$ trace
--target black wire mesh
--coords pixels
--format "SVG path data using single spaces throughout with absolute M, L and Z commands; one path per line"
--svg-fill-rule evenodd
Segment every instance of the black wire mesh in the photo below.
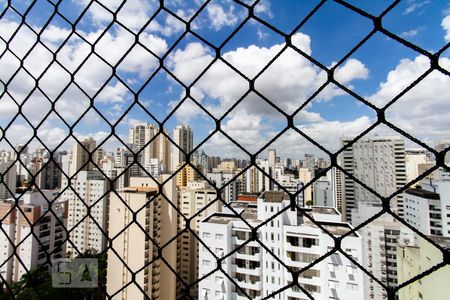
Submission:
M 435 52 L 427 51 L 383 27 L 383 20 L 401 1 L 394 1 L 379 15 L 374 15 L 343 0 L 334 0 L 337 5 L 372 22 L 372 30 L 335 64 L 331 67 L 325 66 L 315 58 L 293 44 L 292 38 L 322 7 L 327 1 L 321 1 L 289 32 L 284 32 L 254 13 L 259 1 L 233 1 L 237 6 L 247 12 L 246 16 L 219 45 L 215 45 L 196 31 L 194 21 L 212 1 L 205 1 L 187 19 L 161 0 L 156 11 L 138 31 L 129 29 L 119 14 L 127 1 L 122 1 L 115 12 L 101 1 L 86 1 L 84 10 L 73 20 L 66 16 L 62 1 L 31 1 L 25 10 L 17 9 L 15 1 L 7 1 L 0 17 L 4 18 L 8 12 L 18 15 L 21 20 L 20 26 L 15 29 L 9 40 L 0 38 L 5 47 L 0 56 L 0 60 L 12 55 L 20 65 L 2 85 L 1 99 L 9 97 L 17 107 L 17 112 L 7 125 L 1 128 L 0 141 L 7 144 L 14 151 L 16 158 L 2 173 L 1 181 L 17 201 L 1 221 L 5 222 L 8 215 L 16 211 L 24 217 L 24 221 L 32 228 L 47 216 L 52 215 L 59 221 L 53 206 L 56 200 L 69 191 L 83 201 L 83 196 L 72 183 L 78 173 L 90 164 L 95 166 L 108 183 L 106 191 L 96 202 L 84 204 L 88 213 L 70 231 L 62 222 L 66 242 L 80 255 L 90 255 L 78 250 L 69 237 L 73 229 L 88 217 L 107 239 L 106 249 L 99 255 L 106 255 L 108 249 L 118 255 L 114 248 L 114 240 L 131 226 L 138 226 L 151 242 L 155 257 L 135 273 L 121 260 L 132 276 L 129 286 L 133 284 L 137 273 L 156 263 L 165 264 L 177 278 L 177 298 L 193 298 L 198 284 L 216 271 L 222 270 L 221 264 L 252 241 L 256 242 L 287 270 L 292 274 L 292 283 L 262 298 L 269 299 L 290 288 L 297 287 L 310 299 L 314 297 L 298 281 L 299 275 L 337 252 L 344 256 L 386 290 L 388 299 L 395 299 L 398 290 L 449 264 L 450 260 L 449 252 L 398 216 L 391 208 L 390 201 L 439 168 L 449 169 L 445 162 L 448 147 L 439 152 L 385 119 L 386 111 L 404 95 L 416 86 L 432 72 L 436 71 L 448 76 L 450 72 L 439 65 L 439 58 L 448 49 L 449 43 Z M 218 202 L 228 207 L 221 195 L 228 186 L 251 168 L 255 168 L 290 196 L 290 205 L 255 227 L 240 216 L 233 208 L 229 207 L 251 230 L 250 239 L 221 258 L 209 250 L 217 261 L 217 268 L 192 282 L 185 282 L 175 268 L 168 263 L 163 254 L 165 248 L 185 235 L 191 235 L 199 245 L 207 247 L 194 228 L 196 218 Z M 391 286 L 375 277 L 341 247 L 342 240 L 384 214 L 388 214 L 441 251 L 444 258 L 443 262 L 396 286 Z M 436 158 L 434 166 L 390 195 L 381 195 L 337 163 L 338 157 L 369 132 L 381 125 L 386 126 L 430 152 Z M 335 71 L 376 33 L 383 35 L 429 59 L 429 68 L 414 81 L 382 107 L 378 107 L 336 79 Z M 342 236 L 336 237 L 309 215 L 296 201 L 298 195 L 313 185 L 315 181 L 333 167 L 380 199 L 383 208 L 377 214 Z M 333 84 L 376 112 L 378 120 L 336 152 L 332 152 L 294 125 L 294 117 L 316 98 L 326 87 Z M 335 247 L 300 270 L 292 270 L 258 238 L 258 230 L 289 210 L 296 210 L 320 228 L 334 240 Z M 256 163 L 256 158 L 288 130 L 292 130 L 329 156 L 331 164 L 296 193 L 289 192 L 268 173 Z M 293 113 L 287 113 L 254 87 L 255 81 L 270 68 L 287 49 L 292 50 L 328 74 L 327 80 L 302 104 Z M 169 140 L 172 146 L 177 148 L 185 155 L 185 162 L 162 182 L 158 182 L 158 191 L 151 200 L 135 212 L 114 188 L 119 178 L 137 166 L 145 176 L 154 177 L 140 164 L 144 149 L 161 136 Z M 223 121 L 250 93 L 254 93 L 285 118 L 286 127 L 254 154 L 244 147 L 223 129 Z M 242 29 L 248 22 L 256 22 L 280 36 L 285 42 L 279 52 L 254 76 L 250 77 L 236 67 L 223 56 L 223 49 Z M 249 157 L 249 164 L 224 185 L 218 189 L 191 160 L 194 151 L 199 150 L 214 134 L 220 134 Z M 247 91 L 238 99 L 218 118 L 196 99 L 192 89 L 216 62 L 221 62 L 241 77 L 248 85 Z M 207 181 L 215 190 L 217 198 L 191 216 L 185 216 L 179 209 L 175 200 L 168 197 L 162 192 L 165 185 L 187 166 L 193 169 L 201 179 Z M 215 127 L 190 153 L 186 153 L 166 132 L 167 122 L 187 101 L 192 101 L 198 109 L 214 121 Z M 167 60 L 188 33 L 213 50 L 215 55 L 189 85 L 179 79 L 167 65 Z M 162 71 L 184 89 L 184 98 L 176 104 L 165 118 L 158 118 L 140 99 L 141 91 Z M 6 174 L 19 163 L 33 179 L 28 184 L 44 196 L 49 206 L 48 211 L 32 221 L 18 201 L 27 190 L 22 190 L 19 196 L 7 186 Z M 142 224 L 137 221 L 137 215 L 151 205 L 158 206 L 166 201 L 178 214 L 181 221 L 176 235 L 163 244 Z M 157 125 L 158 133 L 139 149 L 133 149 L 120 139 L 116 128 L 133 108 L 140 108 Z M 140 37 L 145 27 L 162 13 L 172 16 L 176 21 L 184 25 L 185 29 L 165 52 L 157 53 L 142 42 Z M 91 214 L 91 210 L 111 193 L 121 199 L 125 207 L 133 212 L 133 220 L 115 236 L 110 236 L 107 231 Z M 138 90 L 134 89 L 117 72 L 118 67 L 138 44 L 159 64 Z M 113 123 L 95 104 L 95 99 L 111 80 L 118 80 L 134 98 L 132 104 Z M 118 140 L 131 154 L 132 162 L 114 179 L 104 173 L 94 158 L 95 152 L 103 146 L 108 139 Z M 8 298 L 20 298 L 28 288 L 34 289 L 34 297 L 47 300 L 47 291 L 35 288 L 42 274 L 37 271 L 49 269 L 53 252 L 44 250 L 48 262 L 35 270 L 28 270 L 21 285 L 10 284 L 0 272 L 3 283 L 3 297 Z M 105 138 L 93 149 L 89 149 L 75 133 L 78 124 L 90 111 L 94 111 L 111 128 Z M 102 37 L 114 26 L 118 26 L 132 36 L 133 42 L 113 64 L 97 50 Z M 89 159 L 72 175 L 65 173 L 57 158 L 57 150 L 72 138 L 85 151 L 89 152 Z M 111 20 L 98 37 L 88 38 L 76 30 L 83 17 L 95 4 L 110 14 Z M 77 79 L 77 74 L 94 58 L 109 66 L 110 76 L 93 91 L 89 91 Z M 58 112 L 57 107 L 66 92 L 75 86 L 88 101 L 82 113 L 72 122 Z M 51 167 L 59 169 L 68 184 L 51 200 L 45 194 L 35 183 L 40 173 Z M 40 143 L 50 154 L 49 160 L 43 164 L 38 172 L 33 174 L 20 160 L 21 152 L 33 141 Z M 58 55 L 71 38 L 82 40 L 90 50 L 78 67 L 72 68 L 59 60 Z M 52 149 L 39 135 L 39 130 L 51 115 L 56 116 L 67 129 L 69 134 Z M 57 49 L 52 49 L 42 41 L 43 34 L 55 18 L 63 19 L 69 26 L 70 34 L 62 41 Z M 64 71 L 70 79 L 58 95 L 48 95 L 39 83 L 55 66 Z M 46 48 L 51 58 L 45 69 L 37 76 L 28 70 L 24 62 L 31 57 L 36 46 Z M 6 135 L 16 119 L 23 119 L 32 131 L 30 140 L 20 149 L 15 148 L 14 139 Z M 41 94 L 47 102 L 48 109 L 38 122 L 33 122 L 25 112 L 27 103 L 37 93 Z M 9 47 L 20 30 L 32 31 L 36 38 L 23 54 L 17 54 Z M 39 27 L 30 25 L 26 19 L 36 4 L 44 2 L 48 8 L 46 22 Z M 35 83 L 23 99 L 17 99 L 9 87 L 19 78 L 24 74 Z M 95 292 L 89 290 L 84 294 L 72 294 L 73 297 L 111 298 L 103 281 Z M 26 265 L 16 251 L 22 244 L 9 240 L 15 251 L 2 265 L 14 257 L 26 270 Z M 252 298 L 230 274 L 224 274 L 244 297 Z M 32 229 L 28 236 L 35 238 L 41 247 L 46 247 Z M 153 299 L 152 294 L 138 286 L 144 298 Z M 3 236 L 9 237 L 2 227 Z M 104 257 L 102 268 L 106 268 Z

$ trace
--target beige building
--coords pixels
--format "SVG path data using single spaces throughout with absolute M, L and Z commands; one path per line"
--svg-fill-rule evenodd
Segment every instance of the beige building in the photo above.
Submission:
M 198 180 L 200 176 L 198 174 L 190 165 L 186 165 L 176 173 L 176 183 L 177 187 L 181 188 L 183 187 L 187 187 L 188 183 L 191 182 Z M 181 165 L 181 163 L 178 167 L 178 169 Z
M 165 263 L 158 256 L 158 249 L 154 245 L 164 245 L 172 239 L 177 234 L 177 212 L 164 197 L 158 195 L 158 185 L 150 178 L 136 177 L 130 179 L 130 186 L 111 194 L 109 210 L 109 224 L 108 235 L 113 239 L 112 248 L 116 251 L 108 250 L 107 273 L 107 291 L 109 295 L 116 295 L 111 299 L 136 299 L 171 300 L 176 298 L 176 276 L 171 269 L 176 270 L 177 256 L 177 243 L 173 242 L 164 247 L 162 253 Z M 172 180 L 165 184 L 162 192 L 176 207 L 177 201 L 176 183 Z M 127 285 L 133 277 L 129 269 L 135 274 L 135 284 Z M 167 175 L 160 176 L 160 183 L 168 179 Z M 133 213 L 137 213 L 134 218 Z
M 179 200 L 179 207 L 184 217 L 192 219 L 190 223 L 190 227 L 198 236 L 199 230 L 199 222 L 206 217 L 221 210 L 222 202 L 217 201 L 203 210 L 201 210 L 216 199 L 216 191 L 208 186 L 207 181 L 196 181 L 187 183 L 187 187 L 181 188 Z M 183 281 L 190 284 L 194 282 L 198 279 L 198 266 L 199 242 L 192 233 L 188 231 L 184 231 L 180 236 L 178 241 L 179 245 L 179 272 Z M 186 222 L 182 216 L 179 216 L 179 231 L 184 230 Z M 194 287 L 190 291 L 192 297 L 198 298 L 198 288 Z
M 308 168 L 299 168 L 299 180 L 305 185 L 309 183 L 312 179 L 312 177 L 311 173 Z M 311 186 L 308 186 L 304 191 L 304 201 L 305 205 L 312 202 L 312 190 Z
M 404 246 L 397 249 L 398 278 L 400 283 L 404 282 L 440 263 L 443 261 L 442 252 L 424 239 L 420 239 L 417 246 Z M 430 274 L 406 286 L 399 290 L 398 295 L 398 300 L 421 299 L 443 300 L 448 299 L 448 294 L 445 292 L 448 288 L 450 276 L 450 266 L 446 265 Z M 429 236 L 433 241 L 448 251 L 450 247 L 450 238 L 435 236 Z
M 92 152 L 92 161 L 97 163 L 97 153 L 93 151 L 96 147 L 96 142 L 93 138 L 89 138 L 84 140 L 79 143 L 77 142 L 74 144 L 69 165 L 69 177 L 71 177 L 77 172 L 81 170 L 86 171 L 92 171 L 94 168 L 94 164 L 91 162 L 87 163 L 89 159 Z

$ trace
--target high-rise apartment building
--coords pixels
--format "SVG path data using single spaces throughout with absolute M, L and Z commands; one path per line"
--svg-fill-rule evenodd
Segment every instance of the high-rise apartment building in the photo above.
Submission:
M 405 221 L 423 233 L 429 235 L 434 235 L 450 237 L 450 177 L 440 177 L 442 178 L 430 179 L 425 179 L 421 181 L 419 186 L 406 190 L 404 194 L 405 215 L 404 217 Z
M 172 270 L 176 270 L 177 258 L 177 241 L 173 242 L 165 246 L 161 253 L 164 258 L 164 262 L 159 258 L 157 245 L 166 245 L 177 233 L 177 225 L 178 215 L 175 209 L 162 196 L 158 195 L 158 185 L 149 177 L 130 178 L 130 186 L 117 191 L 117 193 L 111 193 L 109 209 L 109 219 L 114 221 L 109 222 L 108 235 L 113 239 L 112 246 L 115 250 L 108 249 L 107 272 L 107 293 L 115 296 L 111 299 L 140 299 L 147 298 L 157 300 L 174 300 L 176 296 L 176 277 Z M 162 193 L 177 207 L 177 194 L 174 180 L 169 180 L 163 187 Z M 134 278 L 135 284 L 128 285 L 133 276 L 129 269 L 137 273 Z M 158 180 L 162 182 L 168 179 L 168 175 L 163 175 Z
M 407 227 L 397 221 L 390 214 L 385 214 L 374 220 L 373 220 L 358 231 L 363 239 L 363 267 L 367 270 L 387 286 L 394 287 L 399 284 L 397 266 L 397 248 L 407 245 L 414 245 L 415 241 L 413 232 Z M 380 208 L 372 205 L 369 203 L 362 202 L 353 212 L 352 219 L 353 217 L 352 225 L 357 226 L 374 215 L 379 212 Z M 370 277 L 366 276 L 364 281 L 366 293 L 364 299 L 371 299 L 378 300 L 387 299 L 387 295 L 386 290 Z
M 299 179 L 303 184 L 304 185 L 308 184 L 312 179 L 313 175 L 314 176 L 308 168 L 299 168 Z M 304 202 L 305 204 L 312 203 L 312 185 L 311 185 L 304 189 L 303 194 Z
M 151 159 L 158 159 L 160 163 L 161 173 L 167 173 L 170 169 L 170 141 L 164 134 L 160 133 L 158 128 L 153 125 L 145 123 L 133 125 L 129 130 L 129 142 L 133 147 L 133 151 L 138 152 L 138 161 L 144 169 L 150 168 Z
M 200 177 L 196 170 L 191 166 L 190 165 L 186 165 L 176 173 L 176 183 L 177 187 L 181 188 L 182 187 L 187 187 L 188 183 L 191 182 L 195 181 L 200 179 Z
M 0 171 L 2 182 L 0 182 L 0 200 L 5 200 L 12 197 L 15 192 L 16 188 L 16 167 L 14 166 L 14 162 L 10 161 L 1 162 L 0 160 Z
M 432 163 L 427 154 L 426 150 L 420 149 L 406 149 L 405 152 L 405 163 L 406 177 L 406 181 L 409 182 L 415 179 L 420 175 L 421 175 L 420 168 L 421 166 L 426 165 Z
M 213 204 L 209 204 L 216 199 L 216 190 L 210 187 L 206 181 L 196 181 L 187 183 L 187 187 L 181 188 L 179 192 L 179 207 L 184 217 L 191 218 L 190 227 L 198 236 L 199 233 L 199 224 L 205 217 L 221 210 L 222 202 L 217 200 Z M 198 279 L 198 265 L 199 249 L 200 245 L 198 239 L 189 231 L 183 231 L 186 224 L 184 219 L 180 214 L 179 219 L 179 232 L 183 232 L 179 237 L 179 273 L 184 282 L 191 284 Z M 190 291 L 191 297 L 198 298 L 198 291 L 197 287 L 193 287 Z
M 185 154 L 178 148 L 180 148 L 186 153 L 190 153 L 193 148 L 193 133 L 191 128 L 187 125 L 177 125 L 173 132 L 173 140 L 178 147 L 172 145 L 172 170 L 174 171 L 178 168 L 180 164 L 186 161 Z
M 404 140 L 399 137 L 380 137 L 376 136 L 372 138 L 360 139 L 342 152 L 340 159 L 342 163 L 343 168 L 359 180 L 378 193 L 383 196 L 388 196 L 404 186 L 406 182 L 405 157 L 405 147 Z M 373 205 L 381 205 L 380 200 L 372 193 L 362 186 L 354 182 L 352 179 L 345 176 L 344 181 L 344 201 L 343 206 L 344 216 L 344 220 L 351 221 L 352 209 L 356 208 L 361 201 Z M 403 216 L 403 195 L 398 195 L 391 200 L 392 209 L 397 212 L 400 216 Z M 343 139 L 342 146 L 346 145 L 351 141 Z
M 69 172 L 68 174 L 70 178 L 79 171 L 90 171 L 94 170 L 94 166 L 93 162 L 97 162 L 97 152 L 93 150 L 96 148 L 96 141 L 92 138 L 87 138 L 79 143 L 77 142 L 74 144 L 69 164 Z M 92 159 L 89 158 L 92 157 Z
M 290 201 L 285 192 L 269 191 L 264 193 L 257 199 L 257 204 L 240 202 L 231 204 L 238 215 L 225 208 L 223 212 L 212 214 L 200 223 L 200 236 L 206 245 L 200 249 L 199 264 L 200 276 L 204 276 L 216 268 L 216 259 L 211 255 L 210 250 L 219 258 L 233 251 L 244 243 L 245 245 L 222 261 L 223 272 L 214 272 L 199 283 L 199 299 L 239 299 L 243 298 L 262 299 L 292 283 L 292 275 L 289 271 L 297 271 L 315 261 L 335 247 L 333 239 L 309 219 L 304 217 L 301 212 L 288 210 L 273 219 L 258 231 L 258 240 L 262 242 L 248 241 L 251 237 L 251 230 L 242 218 L 254 228 L 289 205 Z M 321 261 L 299 275 L 299 284 L 315 299 L 364 299 L 363 273 L 341 254 L 335 253 Z M 340 236 L 351 230 L 350 224 L 341 222 L 340 214 L 333 208 L 313 208 L 303 210 L 310 214 L 314 220 L 334 236 Z M 362 240 L 358 234 L 351 234 L 342 241 L 342 249 L 358 262 L 362 262 Z M 270 297 L 272 299 L 304 299 L 308 298 L 297 285 Z M 238 289 L 224 274 L 228 274 L 243 290 Z M 279 259 L 288 266 L 289 270 L 283 267 L 277 259 Z M 271 252 L 266 251 L 261 245 L 265 245 Z
M 60 193 L 56 190 L 41 190 L 41 192 L 35 191 L 29 191 L 23 194 L 18 200 L 18 206 L 16 206 L 16 201 L 12 199 L 0 202 L 0 217 L 2 220 L 2 237 L 0 240 L 0 260 L 2 264 L 0 271 L 8 283 L 19 281 L 24 274 L 38 267 L 42 266 L 48 270 L 46 266 L 48 259 L 61 258 L 65 256 L 65 239 L 66 241 L 65 229 L 67 218 L 67 202 L 54 199 Z M 52 213 L 48 212 L 48 201 L 54 201 L 52 204 Z
M 64 177 L 62 181 L 62 191 L 63 189 L 62 199 L 68 202 L 68 224 L 67 228 L 71 230 L 69 238 L 72 243 L 67 243 L 67 252 L 70 252 L 71 256 L 76 256 L 80 253 L 84 253 L 88 250 L 93 249 L 101 253 L 105 248 L 106 238 L 103 232 L 106 232 L 108 196 L 107 191 L 109 187 L 108 181 L 104 177 L 99 171 L 81 171 L 69 181 Z M 89 208 L 90 214 L 86 217 Z

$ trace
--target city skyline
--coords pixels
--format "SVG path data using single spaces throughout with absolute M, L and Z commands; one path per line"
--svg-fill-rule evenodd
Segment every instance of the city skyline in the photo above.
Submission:
M 38 86 L 21 110 L 35 127 L 44 117 L 51 102 L 58 98 L 55 109 L 70 126 L 89 108 L 88 96 L 94 98 L 94 106 L 113 124 L 127 110 L 127 115 L 117 124 L 116 131 L 122 141 L 126 141 L 128 126 L 144 122 L 157 125 L 143 109 L 149 112 L 161 121 L 184 96 L 186 90 L 176 80 L 189 87 L 190 95 L 217 118 L 245 93 L 249 83 L 219 59 L 192 87 L 191 82 L 214 57 L 214 50 L 190 34 L 186 35 L 166 58 L 166 67 L 177 79 L 160 69 L 145 88 L 141 88 L 157 66 L 157 59 L 137 45 L 133 47 L 131 32 L 136 33 L 156 9 L 152 2 L 132 0 L 122 8 L 118 19 L 131 28 L 129 32 L 119 25 L 112 26 L 97 43 L 98 55 L 88 56 L 90 50 L 83 38 L 93 43 L 110 20 L 110 13 L 98 3 L 92 3 L 77 25 L 77 34 L 72 34 L 65 21 L 55 17 L 42 33 L 42 44 L 55 52 L 67 36 L 71 38 L 58 52 L 57 61 L 73 73 L 86 57 L 86 62 L 74 76 L 78 86 L 70 83 L 67 71 L 52 60 L 44 46 L 37 43 L 23 64 L 33 77 L 42 76 Z M 378 33 L 339 66 L 335 72 L 336 80 L 380 109 L 429 67 L 429 59 Z M 294 124 L 306 134 L 331 151 L 337 151 L 340 137 L 357 135 L 376 122 L 376 112 L 342 90 L 328 85 L 313 101 L 294 116 Z M 386 112 L 386 119 L 431 146 L 434 141 L 449 139 L 448 129 L 448 77 L 436 71 L 430 74 L 415 88 L 408 92 Z M 370 32 L 370 23 L 336 4 L 326 2 L 312 19 L 290 39 L 292 44 L 324 65 L 330 67 L 355 45 L 356 41 Z M 326 73 L 293 50 L 287 48 L 255 82 L 254 86 L 262 95 L 290 115 L 326 81 Z M 402 1 L 384 19 L 384 25 L 395 33 L 427 50 L 438 50 L 450 40 L 448 8 L 442 1 L 419 4 L 416 0 Z M 252 153 L 258 150 L 288 124 L 285 117 L 252 92 L 221 122 L 221 128 Z M 260 23 L 250 21 L 222 48 L 221 57 L 251 79 L 283 47 L 283 38 Z M 11 78 L 18 66 L 17 59 L 9 51 L 2 58 L 0 80 L 8 83 L 8 94 L 2 95 L 0 111 L 0 128 L 10 125 L 4 136 L 23 144 L 31 138 L 32 129 L 21 115 L 10 124 L 18 109 L 11 97 L 20 105 L 34 86 L 32 77 L 23 70 Z M 245 11 L 227 0 L 210 3 L 191 25 L 203 37 L 217 46 L 243 19 Z M 143 31 L 139 41 L 156 55 L 163 55 L 183 32 L 185 25 L 163 10 Z M 170 132 L 179 124 L 189 124 L 196 133 L 194 148 L 216 127 L 214 121 L 188 98 L 163 126 Z M 288 32 L 295 27 L 297 14 L 286 14 L 287 10 L 300 13 L 313 8 L 314 3 L 287 2 L 282 5 L 271 5 L 270 1 L 261 1 L 255 8 L 255 14 Z M 112 129 L 92 107 L 73 130 L 77 138 L 94 137 L 101 143 Z M 53 112 L 36 132 L 48 147 L 54 147 L 70 133 L 59 117 Z M 290 129 L 276 141 L 289 153 L 308 153 L 321 151 Z M 240 156 L 244 155 L 221 134 L 216 134 L 203 146 L 210 155 L 219 155 L 218 150 Z M 24 40 L 28 43 L 10 42 L 9 49 L 23 58 L 35 38 L 31 30 L 22 25 L 12 41 Z M 17 15 L 8 10 L 0 22 L 2 37 L 7 40 L 19 25 Z M 60 5 L 61 13 L 67 14 L 70 21 L 75 19 L 88 2 L 73 0 Z M 43 16 L 37 15 L 48 7 L 40 2 L 33 6 L 28 21 L 34 30 L 41 30 Z M 180 7 L 169 1 L 168 7 L 178 7 L 180 16 L 186 19 L 200 4 L 196 1 L 185 1 Z M 131 52 L 117 67 L 121 81 L 110 77 L 111 71 L 107 63 L 114 65 L 129 48 Z M 368 12 L 378 13 L 388 6 L 388 1 L 366 4 Z M 449 55 L 445 52 L 439 56 L 439 65 L 446 70 L 450 69 Z M 138 104 L 128 110 L 134 98 L 124 83 L 134 92 L 140 91 Z M 114 148 L 121 145 L 114 136 L 107 141 L 104 148 Z M 326 22 L 339 22 L 339 26 L 324 26 L 325 17 L 332 11 L 336 14 Z M 107 1 L 105 7 L 112 10 L 117 9 L 119 1 Z M 375 130 L 386 136 L 387 127 L 379 126 Z M 354 29 L 353 35 L 345 35 L 345 27 Z M 245 138 L 249 135 L 255 137 L 252 144 Z M 328 44 L 333 44 L 333 52 L 327 51 Z M 29 3 L 24 2 L 20 7 L 24 11 Z M 114 51 L 105 51 L 114 43 Z M 126 18 L 133 14 L 133 23 Z M 74 141 L 70 137 L 67 147 Z M 76 106 L 70 105 L 71 101 L 76 101 Z M 392 22 L 398 18 L 403 22 Z
M 367 1 L 343 0 L 280 1 L 270 0 L 0 0 L 0 299 L 103 299 L 294 300 L 331 300 L 356 299 L 377 300 L 444 299 L 450 275 L 450 5 L 449 1 L 393 0 Z

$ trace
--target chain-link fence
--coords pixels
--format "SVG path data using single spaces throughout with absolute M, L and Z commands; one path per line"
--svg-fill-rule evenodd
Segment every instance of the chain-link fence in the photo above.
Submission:
M 401 1 L 393 1 L 377 16 L 347 1 L 335 0 L 333 4 L 371 23 L 371 30 L 332 66 L 327 66 L 298 44 L 295 36 L 329 1 L 319 1 L 305 14 L 297 18 L 296 24 L 290 32 L 283 31 L 261 16 L 262 1 L 233 1 L 230 18 L 239 11 L 244 13 L 218 43 L 203 36 L 196 20 L 211 6 L 218 5 L 213 1 L 198 1 L 189 12 L 178 10 L 175 1 L 151 2 L 156 10 L 141 24 L 136 24 L 130 14 L 124 14 L 131 5 L 136 5 L 134 12 L 139 19 L 139 1 L 79 1 L 83 8 L 78 12 L 71 11 L 68 1 L 4 1 L 0 21 L 14 20 L 15 25 L 0 35 L 1 47 L 0 62 L 14 61 L 4 72 L 1 81 L 0 107 L 10 107 L 11 117 L 2 123 L 0 140 L 3 146 L 12 150 L 12 157 L 1 169 L 1 183 L 13 200 L 4 202 L 2 207 L 1 236 L 7 246 L 1 262 L 2 298 L 51 299 L 60 297 L 107 299 L 118 297 L 126 299 L 128 290 L 134 288 L 146 299 L 159 299 L 166 288 L 176 291 L 176 298 L 228 299 L 229 295 L 209 295 L 205 289 L 199 290 L 201 282 L 218 273 L 231 285 L 235 297 L 268 299 L 277 298 L 288 290 L 294 290 L 305 299 L 314 299 L 317 290 L 301 280 L 310 270 L 338 254 L 370 281 L 384 289 L 386 299 L 396 299 L 398 291 L 449 265 L 449 250 L 404 220 L 390 202 L 440 168 L 449 171 L 445 161 L 448 145 L 439 151 L 387 120 L 386 114 L 392 106 L 434 71 L 449 77 L 449 71 L 439 62 L 449 44 L 434 52 L 426 50 L 384 27 L 383 20 Z M 390 215 L 395 222 L 408 229 L 440 251 L 443 258 L 441 262 L 398 284 L 390 284 L 363 265 L 363 261 L 343 248 L 347 240 L 379 217 Z M 377 33 L 428 59 L 429 67 L 403 89 L 381 106 L 377 106 L 343 82 L 336 74 L 345 63 Z M 340 158 L 361 139 L 380 125 L 418 145 L 431 154 L 435 162 L 416 178 L 395 189 L 392 193 L 382 194 L 343 165 Z M 336 151 L 331 151 L 295 124 L 295 117 L 331 86 L 353 97 L 362 107 L 368 107 L 376 113 L 376 121 Z M 301 195 L 326 173 L 333 171 L 367 191 L 380 202 L 378 212 L 358 225 L 336 234 L 327 222 L 317 220 L 310 209 L 298 200 Z M 288 131 L 292 131 L 328 156 L 330 162 L 301 187 L 293 191 L 277 180 L 274 173 L 257 163 L 258 157 Z M 279 106 L 279 99 L 269 99 L 255 84 L 288 51 L 293 51 L 324 74 L 323 80 L 307 98 L 288 113 Z M 295 268 L 265 243 L 261 232 L 280 217 L 292 213 L 319 229 L 333 243 L 319 255 L 308 259 L 308 263 Z M 282 115 L 285 126 L 258 150 L 250 151 L 224 129 L 225 119 L 251 94 L 257 95 L 263 104 Z M 288 204 L 265 219 L 255 223 L 251 214 L 242 213 L 242 208 L 228 203 L 224 196 L 225 190 L 252 170 L 269 180 L 271 186 L 286 193 L 279 202 L 286 200 Z M 223 53 L 229 44 L 249 24 L 257 24 L 283 41 L 277 51 L 254 75 L 240 68 Z M 214 135 L 219 135 L 247 157 L 248 161 L 219 187 L 193 159 L 194 153 L 208 143 Z M 196 86 L 219 62 L 247 85 L 246 91 L 218 115 L 199 99 Z M 225 265 L 239 264 L 237 254 L 257 255 L 262 252 L 270 257 L 291 277 L 288 283 L 265 294 L 259 294 L 247 284 L 255 281 L 248 274 L 241 278 L 235 272 L 227 273 Z M 98 287 L 83 289 L 53 289 L 47 273 L 54 267 L 55 260 L 67 256 L 98 259 Z M 167 132 L 168 124 L 187 102 L 215 125 L 190 152 Z M 211 214 L 217 218 L 234 218 L 248 229 L 240 244 L 218 255 L 199 233 L 200 220 Z M 162 73 L 179 87 L 183 96 L 163 118 L 155 114 L 154 105 L 145 102 L 141 94 Z M 187 81 L 169 65 L 169 56 L 176 55 L 188 35 L 210 50 L 208 62 L 199 62 Z M 188 177 L 188 171 L 207 183 L 213 192 L 205 203 L 189 214 L 181 210 L 181 191 L 172 189 L 178 177 Z M 179 164 L 171 166 L 174 171 L 160 177 L 142 163 L 147 148 L 164 141 L 181 152 Z M 118 128 L 136 108 L 154 124 L 155 133 L 137 146 L 128 144 L 118 132 Z M 152 36 L 145 32 L 162 14 L 177 24 L 179 33 L 166 47 L 158 48 L 147 42 Z M 111 140 L 116 141 L 128 154 L 127 163 L 113 175 L 107 172 L 99 157 L 99 151 Z M 130 105 L 111 119 L 99 104 L 103 96 L 109 97 L 108 88 L 123 87 L 122 95 L 129 95 Z M 108 127 L 99 144 L 91 143 L 76 133 L 80 123 L 93 113 Z M 134 63 L 133 56 L 154 65 L 137 86 L 121 72 Z M 36 145 L 48 152 L 48 159 L 34 162 L 38 169 L 32 170 L 22 159 L 27 147 Z M 52 141 L 43 138 L 46 124 L 50 118 L 57 119 L 66 136 Z M 93 35 L 85 34 L 86 16 L 93 13 L 101 14 L 102 30 Z M 113 38 L 105 48 L 104 41 L 112 29 L 124 32 L 128 37 L 128 45 L 122 49 Z M 71 161 L 78 161 L 77 169 L 68 170 L 60 160 L 61 151 L 74 144 Z M 107 70 L 100 82 L 80 80 L 81 74 L 91 72 L 100 65 Z M 85 46 L 68 55 L 79 56 L 76 64 L 69 65 L 63 58 L 74 39 Z M 197 256 L 197 269 L 188 276 L 181 272 L 184 257 Z M 200 273 L 199 251 L 204 251 L 215 260 L 208 272 Z M 29 179 L 16 189 L 7 174 L 18 168 Z M 95 229 L 100 251 L 89 249 L 95 242 L 79 239 L 90 227 Z M 37 212 L 34 206 L 24 200 L 25 194 L 32 192 L 39 194 L 41 211 Z M 113 291 L 107 284 L 107 277 L 122 272 L 120 287 Z M 28 140 L 17 148 L 16 126 L 19 121 L 24 124 L 22 133 Z M 68 194 L 79 202 L 77 207 L 64 206 L 59 200 Z M 39 257 L 24 251 L 31 239 L 38 249 Z M 128 263 L 137 264 L 129 258 L 143 254 L 140 268 L 129 268 Z M 167 225 L 165 211 L 172 211 L 176 226 Z M 42 181 L 46 173 L 61 174 L 45 185 Z M 9 231 L 17 218 L 22 233 Z M 58 85 L 58 91 L 51 93 L 44 87 L 48 84 Z M 81 179 L 82 171 L 95 169 L 96 173 Z M 39 112 L 26 106 L 32 101 L 38 101 Z M 133 185 L 133 177 L 152 179 L 151 183 L 145 180 Z M 55 189 L 62 180 L 62 186 L 57 192 L 49 193 L 48 189 Z M 78 101 L 65 101 L 71 92 Z M 32 269 L 26 260 L 40 262 Z M 7 268 L 15 268 L 15 275 L 8 275 Z M 129 198 L 131 194 L 143 194 L 142 198 Z M 44 232 L 48 222 L 52 229 L 51 233 Z M 41 66 L 36 70 L 32 61 L 39 61 Z M 213 214 L 214 207 L 227 212 Z M 182 250 L 187 244 L 195 250 Z M 169 237 L 160 237 L 166 229 Z M 124 251 L 125 245 L 137 245 Z M 55 31 L 55 24 L 65 24 Z M 54 246 L 49 247 L 48 234 Z M 248 247 L 259 247 L 250 252 Z M 247 210 L 256 209 L 250 205 Z

